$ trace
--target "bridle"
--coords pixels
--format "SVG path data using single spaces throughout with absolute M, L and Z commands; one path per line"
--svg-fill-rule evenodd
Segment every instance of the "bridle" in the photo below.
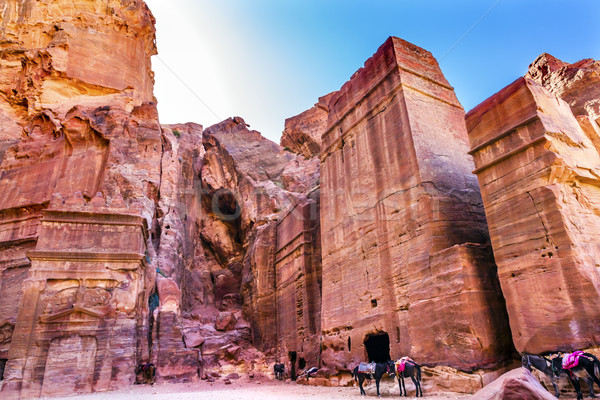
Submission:
M 390 375 L 396 375 L 395 365 L 393 361 L 389 361 L 387 364 L 387 374 Z M 390 374 L 390 369 L 393 368 L 393 370 Z
M 555 377 L 558 378 L 559 378 L 561 371 L 562 367 L 561 369 L 559 369 L 556 367 L 555 366 L 555 362 L 554 364 L 553 360 L 549 360 L 544 357 L 544 359 L 545 359 L 550 362 L 550 364 L 551 370 Z M 569 371 L 570 373 L 570 370 Z

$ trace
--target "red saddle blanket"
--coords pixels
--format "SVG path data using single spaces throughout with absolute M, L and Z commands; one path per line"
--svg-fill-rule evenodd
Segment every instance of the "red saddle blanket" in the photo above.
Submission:
M 581 356 L 585 353 L 582 351 L 576 351 L 572 353 L 568 353 L 563 356 L 562 363 L 562 368 L 565 369 L 570 369 L 575 367 L 578 365 L 580 356 Z
M 401 373 L 404 372 L 406 364 L 409 362 L 414 363 L 414 361 L 408 357 L 403 357 L 395 362 L 396 370 L 397 373 Z
M 358 367 L 358 372 L 361 373 L 370 374 L 374 374 L 376 365 L 375 363 L 366 363 L 362 362 L 364 363 L 360 363 Z

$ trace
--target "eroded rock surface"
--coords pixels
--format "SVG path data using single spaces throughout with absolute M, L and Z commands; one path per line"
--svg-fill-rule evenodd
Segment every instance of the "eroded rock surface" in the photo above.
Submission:
M 286 119 L 285 123 L 285 127 L 280 141 L 281 145 L 293 152 L 303 155 L 308 158 L 319 156 L 321 151 L 321 138 L 327 127 L 329 111 L 328 105 L 330 100 L 334 93 L 330 93 L 322 97 L 320 97 L 314 107 L 296 116 Z
M 516 350 L 535 354 L 551 351 L 598 347 L 600 338 L 596 322 L 600 317 L 596 304 L 600 295 L 600 282 L 598 272 L 600 222 L 598 212 L 600 156 L 594 144 L 583 131 L 568 104 L 529 78 L 520 78 L 468 113 L 467 124 L 478 177 L 486 210 L 500 281 L 506 302 Z
M 5 94 L 0 102 L 0 120 L 11 120 L 11 124 L 2 126 L 2 132 L 9 137 L 18 137 L 18 131 L 14 131 L 15 123 L 23 123 L 31 115 L 49 109 L 62 118 L 74 105 L 96 107 L 110 104 L 130 111 L 134 106 L 153 100 L 153 74 L 151 70 L 150 56 L 156 53 L 154 30 L 154 19 L 145 3 L 139 0 L 111 0 L 107 2 L 99 2 L 91 0 L 71 1 L 31 1 L 1 0 L 0 5 L 2 9 L 0 39 L 2 43 L 0 67 L 0 92 Z
M 297 203 L 314 202 L 315 192 L 319 176 L 319 159 L 307 160 L 303 157 L 286 151 L 278 145 L 262 137 L 258 132 L 249 130 L 242 118 L 236 117 L 209 128 L 204 132 L 203 141 L 206 150 L 201 171 L 202 199 L 204 210 L 201 232 L 208 258 L 213 259 L 214 302 L 219 310 L 241 310 L 244 318 L 248 322 L 254 345 L 264 350 L 276 350 L 278 336 L 297 333 L 295 326 L 283 327 L 284 331 L 276 329 L 278 318 L 296 318 L 297 306 L 287 309 L 277 310 L 276 299 L 277 276 L 276 269 L 276 242 L 284 235 L 293 238 L 302 233 L 291 226 L 292 232 L 278 232 L 278 219 L 287 214 Z M 310 294 L 316 303 L 307 314 L 306 319 L 317 318 L 320 307 L 320 298 L 314 288 Z M 320 332 L 314 329 L 308 334 L 313 342 Z M 319 215 L 313 215 L 309 224 L 314 223 Z M 318 226 L 311 225 L 312 233 Z M 303 263 L 296 268 L 304 269 Z
M 430 387 L 470 393 L 500 373 L 513 347 L 504 302 L 500 292 L 482 204 L 469 155 L 463 110 L 431 53 L 393 37 L 339 91 L 323 96 L 313 108 L 287 120 L 280 146 L 266 139 L 236 116 L 206 129 L 195 123 L 160 125 L 154 100 L 150 55 L 155 54 L 154 19 L 142 0 L 79 1 L 0 0 L 0 361 L 7 360 L 1 398 L 35 397 L 115 389 L 132 384 L 137 363 L 154 362 L 159 382 L 234 379 L 234 373 L 269 373 L 274 360 L 284 362 L 289 377 L 311 366 L 321 367 L 314 383 L 348 384 L 350 368 L 358 361 L 408 355 L 424 365 Z M 597 61 L 586 60 L 570 65 L 545 54 L 530 67 L 530 80 L 520 80 L 469 114 L 469 128 L 514 338 L 519 350 L 541 351 L 598 345 L 594 299 L 598 297 L 597 186 L 600 140 Z M 569 103 L 557 101 L 533 79 Z
M 490 369 L 507 356 L 511 348 L 510 335 L 488 237 L 484 213 L 471 159 L 467 154 L 468 147 L 463 110 L 430 52 L 396 38 L 390 38 L 330 100 L 328 126 L 323 138 L 321 158 L 321 215 L 323 267 L 322 323 L 323 365 L 332 371 L 347 370 L 366 357 L 375 360 L 408 355 L 426 365 L 448 365 L 467 372 L 482 366 Z
M 547 89 L 553 94 L 568 103 L 575 116 L 588 115 L 600 124 L 600 61 L 592 59 L 584 59 L 572 64 L 566 63 L 544 52 L 530 66 L 526 77 L 533 80 Z

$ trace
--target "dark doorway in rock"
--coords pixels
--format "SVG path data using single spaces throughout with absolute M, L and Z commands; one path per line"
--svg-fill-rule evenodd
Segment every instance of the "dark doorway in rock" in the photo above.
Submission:
M 6 359 L 0 359 L 0 380 L 1 382 L 4 378 L 4 374 L 5 366 L 8 360 Z
M 301 370 L 305 369 L 306 365 L 306 362 L 304 358 L 300 358 L 298 363 L 298 367 L 300 371 Z
M 369 362 L 385 362 L 391 360 L 390 353 L 390 344 L 389 335 L 385 332 L 376 332 L 378 333 L 368 334 L 365 338 L 364 343 L 368 358 Z
M 295 352 L 289 352 L 288 356 L 290 361 L 291 367 L 290 371 L 290 375 L 292 380 L 296 380 L 296 367 L 297 353 Z

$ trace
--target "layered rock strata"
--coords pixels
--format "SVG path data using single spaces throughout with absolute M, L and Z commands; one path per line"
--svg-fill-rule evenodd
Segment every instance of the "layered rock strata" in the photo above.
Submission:
M 556 96 L 567 102 L 575 116 L 587 115 L 600 124 L 600 61 L 592 59 L 584 59 L 572 64 L 564 62 L 544 52 L 530 66 L 526 77 L 543 86 Z
M 170 311 L 179 320 L 179 310 L 168 310 L 169 304 L 149 306 L 149 299 L 155 291 L 155 271 L 168 262 L 159 243 L 161 238 L 158 206 L 163 168 L 163 137 L 152 93 L 153 77 L 150 67 L 150 56 L 156 53 L 154 41 L 154 18 L 142 1 L 77 2 L 3 1 L 2 6 L 0 112 L 1 125 L 0 140 L 0 177 L 2 184 L 0 199 L 0 313 L 0 358 L 7 361 L 2 396 L 12 397 L 54 394 L 66 390 L 70 393 L 121 387 L 133 383 L 135 364 L 156 358 L 161 333 L 149 334 L 158 325 L 151 310 L 156 309 L 158 319 Z M 126 305 L 123 318 L 110 314 L 96 316 L 99 329 L 95 334 L 92 328 L 78 333 L 78 319 L 59 321 L 61 325 L 37 325 L 31 336 L 39 335 L 39 342 L 49 340 L 50 345 L 24 340 L 22 326 L 31 316 L 22 312 L 35 305 L 35 290 L 25 283 L 37 279 L 36 288 L 43 291 L 43 274 L 38 273 L 34 255 L 38 248 L 45 251 L 38 239 L 44 232 L 43 217 L 53 195 L 57 194 L 67 198 L 78 192 L 81 202 L 89 202 L 100 191 L 114 209 L 133 202 L 149 229 L 142 253 L 148 266 L 123 279 L 98 272 L 98 283 L 85 276 L 79 280 L 77 269 L 72 272 L 75 282 L 70 287 L 106 286 L 103 280 L 122 280 L 126 286 L 135 278 L 129 290 L 137 297 Z M 76 226 L 70 245 L 75 249 L 84 249 L 110 239 L 109 228 L 94 231 L 104 213 L 91 206 L 86 209 L 88 222 Z M 175 330 L 162 335 L 175 338 L 168 355 L 184 350 L 183 336 Z M 65 254 L 53 257 L 52 274 L 74 264 Z M 108 341 L 105 330 L 111 327 L 122 334 L 122 340 Z M 111 250 L 108 242 L 93 259 L 103 260 Z M 197 377 L 198 355 L 196 349 L 189 364 Z M 46 277 L 51 284 L 63 285 L 57 277 Z M 117 230 L 127 229 L 116 222 L 109 225 Z M 127 235 L 120 245 L 134 244 Z M 74 369 L 83 371 L 80 378 L 73 375 Z M 81 257 L 74 249 L 72 257 Z M 75 332 L 69 337 L 61 332 Z
M 276 322 L 275 287 L 275 250 L 278 217 L 285 215 L 292 204 L 316 203 L 318 192 L 319 159 L 306 160 L 263 138 L 258 132 L 250 131 L 240 118 L 230 119 L 204 132 L 199 124 L 160 125 L 152 93 L 153 76 L 150 67 L 150 55 L 155 54 L 153 17 L 142 1 L 111 1 L 101 5 L 93 1 L 46 3 L 6 1 L 2 5 L 2 59 L 0 101 L 1 134 L 0 251 L 0 360 L 8 361 L 3 395 L 11 397 L 57 394 L 63 390 L 74 392 L 112 389 L 133 383 L 135 364 L 149 361 L 157 365 L 157 381 L 192 381 L 234 363 L 241 370 L 252 371 L 256 360 L 266 360 L 253 346 L 272 352 L 277 350 Z M 78 333 L 61 339 L 56 331 L 48 331 L 44 339 L 57 342 L 24 363 L 22 355 L 38 348 L 19 339 L 28 316 L 19 314 L 35 293 L 24 283 L 38 275 L 29 254 L 35 254 L 50 199 L 57 194 L 66 198 L 80 192 L 78 199 L 87 204 L 100 192 L 110 205 L 135 203 L 148 228 L 144 256 L 146 267 L 139 270 L 135 308 L 126 312 L 136 323 L 134 342 L 107 344 L 103 331 Z M 90 236 L 82 235 L 72 246 L 85 248 L 87 242 L 104 240 L 102 231 Z M 63 330 L 77 332 L 78 322 L 61 321 Z M 87 218 L 102 221 L 102 213 L 89 206 Z M 314 321 L 320 307 L 317 299 L 306 316 Z M 115 377 L 108 376 L 100 366 L 113 365 Z M 56 270 L 72 264 L 66 259 L 52 265 Z M 68 352 L 85 354 L 85 361 L 69 357 Z M 82 368 L 85 372 L 79 380 L 69 371 Z M 122 351 L 124 358 L 112 360 L 108 353 Z M 47 376 L 39 366 L 52 363 Z M 97 316 L 109 326 L 112 316 Z M 123 332 L 123 340 L 131 340 L 131 331 Z M 319 327 L 309 333 L 314 342 Z M 38 365 L 33 372 L 25 365 Z
M 390 38 L 379 49 L 330 100 L 328 127 L 322 138 L 321 169 L 321 214 L 323 267 L 322 312 L 322 365 L 330 371 L 348 370 L 352 365 L 367 358 L 374 360 L 407 355 L 426 365 L 447 365 L 465 371 L 496 366 L 511 350 L 510 333 L 488 238 L 486 221 L 468 148 L 463 109 L 430 52 L 396 38 Z
M 111 0 L 104 2 L 85 0 L 75 2 L 63 0 L 49 2 L 38 0 L 27 1 L 11 0 L 1 0 L 0 5 L 1 10 L 0 51 L 0 92 L 4 93 L 0 101 L 0 115 L 3 137 L 18 138 L 16 125 L 25 122 L 29 116 L 49 109 L 62 118 L 74 105 L 96 107 L 110 104 L 130 111 L 144 102 L 153 101 L 153 75 L 151 68 L 150 56 L 156 53 L 154 19 L 145 3 L 139 0 Z
M 596 322 L 600 317 L 596 304 L 600 295 L 600 278 L 598 270 L 600 222 L 598 212 L 600 156 L 594 144 L 581 128 L 569 105 L 529 78 L 520 78 L 468 113 L 467 123 L 473 156 L 486 210 L 500 281 L 506 302 L 516 350 L 532 353 L 593 347 L 600 345 L 600 332 Z

